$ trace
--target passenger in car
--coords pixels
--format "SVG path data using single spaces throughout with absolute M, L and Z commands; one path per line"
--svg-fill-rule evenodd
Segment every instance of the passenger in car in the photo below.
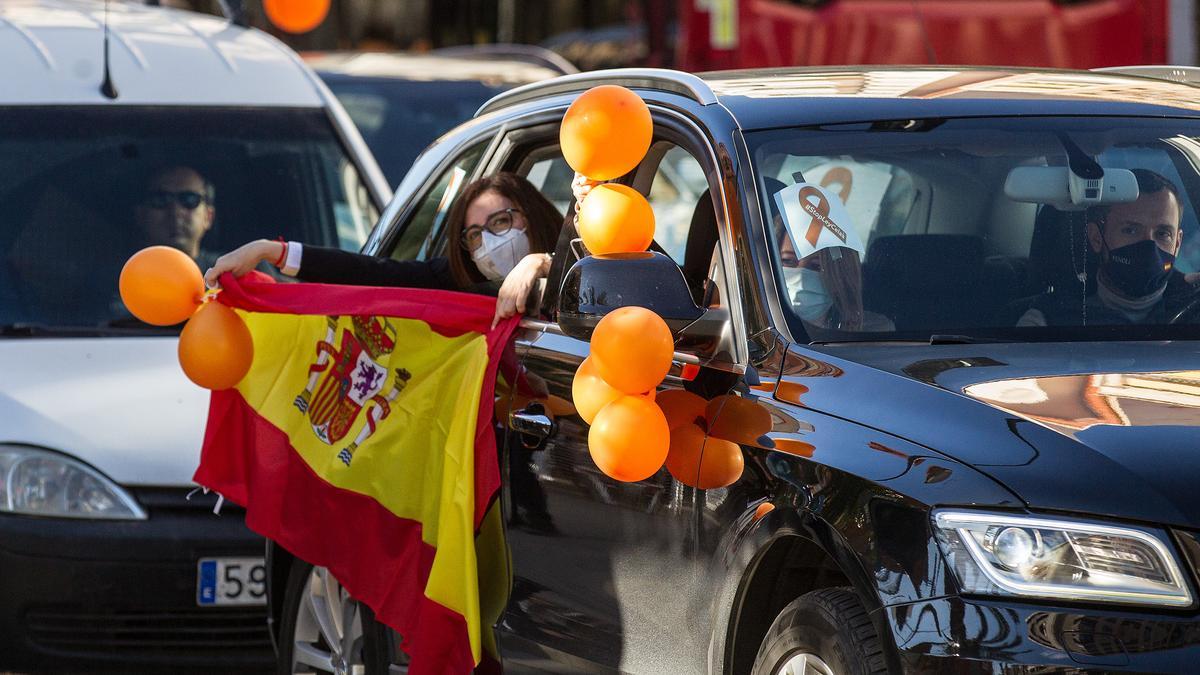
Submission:
M 862 268 L 858 253 L 854 249 L 843 247 L 829 247 L 818 250 L 803 258 L 797 256 L 795 245 L 773 200 L 770 200 L 773 225 L 779 249 L 780 261 L 786 287 L 786 295 L 791 302 L 793 310 L 807 323 L 822 328 L 846 331 L 894 331 L 895 327 L 891 320 L 880 314 L 864 310 L 862 298 Z M 773 194 L 786 187 L 782 182 L 768 178 L 769 191 Z
M 1100 260 L 1093 291 L 1090 283 L 1086 292 L 1050 291 L 1040 296 L 1016 323 L 1021 327 L 1121 324 L 1165 324 L 1177 312 L 1200 296 L 1200 280 L 1190 279 L 1173 267 L 1182 242 L 1181 203 L 1177 187 L 1162 175 L 1143 169 L 1133 169 L 1139 188 L 1139 196 L 1134 202 L 1089 208 L 1086 214 L 1086 235 L 1089 248 Z
M 214 287 L 222 272 L 244 275 L 262 261 L 268 261 L 285 273 L 309 282 L 376 286 L 395 286 L 467 291 L 498 296 L 495 322 L 523 312 L 528 297 L 537 279 L 548 275 L 551 259 L 550 252 L 562 223 L 562 215 L 531 183 L 514 173 L 501 173 L 467 184 L 449 212 L 447 255 L 422 261 L 382 258 L 293 242 L 256 240 L 218 258 L 204 276 L 207 284 Z
M 160 168 L 152 172 L 144 184 L 144 190 L 134 207 L 134 220 L 138 230 L 151 245 L 165 245 L 179 249 L 196 260 L 202 269 L 215 262 L 217 254 L 201 250 L 201 240 L 212 227 L 215 216 L 215 190 L 212 183 L 196 170 L 188 166 L 179 165 Z

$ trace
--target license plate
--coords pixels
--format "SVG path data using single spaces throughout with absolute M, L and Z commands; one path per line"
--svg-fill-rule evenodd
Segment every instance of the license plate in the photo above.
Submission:
M 197 576 L 197 603 L 201 606 L 254 605 L 266 605 L 266 571 L 263 557 L 250 558 L 207 558 L 199 560 Z

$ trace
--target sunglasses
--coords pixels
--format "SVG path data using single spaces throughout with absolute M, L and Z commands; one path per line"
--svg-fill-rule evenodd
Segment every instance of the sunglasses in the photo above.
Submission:
M 193 210 L 206 201 L 205 195 L 192 191 L 186 191 L 174 192 L 159 190 L 148 192 L 144 203 L 147 207 L 158 209 L 167 209 L 173 204 L 177 204 L 184 209 Z
M 463 248 L 469 251 L 474 249 L 482 243 L 482 234 L 485 230 L 495 235 L 501 235 L 507 233 L 513 226 L 515 219 L 514 214 L 522 213 L 518 208 L 507 208 L 489 215 L 484 225 L 470 225 L 463 231 L 460 242 Z

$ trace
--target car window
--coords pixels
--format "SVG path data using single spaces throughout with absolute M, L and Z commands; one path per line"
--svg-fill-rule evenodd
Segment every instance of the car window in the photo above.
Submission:
M 121 303 L 117 290 L 118 271 L 132 253 L 151 244 L 172 245 L 189 251 L 203 270 L 222 254 L 253 239 L 279 237 L 352 250 L 360 249 L 377 215 L 366 188 L 323 110 L 97 107 L 0 108 L 0 324 L 26 323 L 79 327 L 127 323 L 138 327 Z
M 441 135 L 460 123 L 470 119 L 481 105 L 508 87 L 475 81 L 454 81 L 444 80 L 422 81 L 388 77 L 365 77 L 326 73 L 319 73 L 344 107 L 373 153 L 391 186 L 398 185 L 422 150 Z
M 1046 338 L 1101 335 L 1091 327 L 1167 326 L 1194 298 L 1193 273 L 1200 269 L 1195 199 L 1200 178 L 1200 125 L 1189 121 L 1106 118 L 997 118 L 984 120 L 932 120 L 872 129 L 851 125 L 754 132 L 756 164 L 779 287 L 785 290 L 795 323 L 816 340 L 929 339 L 931 335 L 999 336 L 1036 338 L 1038 328 Z M 1100 271 L 1129 252 L 1147 257 L 1147 279 L 1125 279 L 1119 270 Z M 1093 165 L 1104 177 L 1089 196 L 1078 173 Z M 1106 300 L 1113 291 L 1130 300 L 1152 298 L 1140 307 Z M 1109 257 L 1108 252 L 1145 240 L 1146 245 Z
M 684 261 L 688 232 L 696 206 L 707 188 L 707 180 L 699 163 L 687 150 L 673 145 L 663 156 L 659 163 L 647 198 L 655 215 L 655 242 L 681 266 Z
M 393 259 L 403 260 L 414 259 L 425 260 L 435 251 L 441 231 L 454 200 L 481 159 L 490 141 L 482 141 L 468 148 L 444 170 L 432 187 L 421 199 L 390 255 Z
M 571 184 L 575 174 L 563 157 L 558 145 L 537 149 L 529 154 L 520 164 L 517 173 L 523 176 L 543 194 L 561 213 L 565 213 L 573 200 Z

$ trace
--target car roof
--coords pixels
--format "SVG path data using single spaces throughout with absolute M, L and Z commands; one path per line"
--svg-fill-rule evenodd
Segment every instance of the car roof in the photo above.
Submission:
M 478 81 L 495 86 L 512 86 L 541 81 L 558 76 L 560 72 L 545 66 L 520 60 L 497 58 L 471 58 L 467 56 L 418 54 L 379 52 L 356 53 L 352 52 L 332 52 L 305 55 L 305 61 L 319 72 L 360 77 L 399 79 L 414 81 Z
M 619 84 L 639 90 L 685 96 L 703 105 L 721 104 L 731 112 L 741 128 L 749 130 L 800 125 L 937 117 L 1023 115 L 1141 115 L 1200 116 L 1200 88 L 1156 77 L 1111 72 L 979 67 L 885 67 L 846 67 L 765 69 L 692 74 L 660 69 L 618 69 L 569 75 L 515 89 L 495 97 L 480 110 L 480 114 L 543 96 L 580 92 L 599 84 Z
M 0 105 L 124 104 L 143 105 L 207 105 L 323 107 L 318 81 L 289 48 L 263 32 L 237 26 L 224 18 L 172 9 L 119 2 L 107 3 L 111 75 L 118 95 L 114 102 L 102 94 L 105 3 L 94 0 L 3 0 L 0 4 L 0 63 L 4 63 L 4 75 L 0 77 Z

